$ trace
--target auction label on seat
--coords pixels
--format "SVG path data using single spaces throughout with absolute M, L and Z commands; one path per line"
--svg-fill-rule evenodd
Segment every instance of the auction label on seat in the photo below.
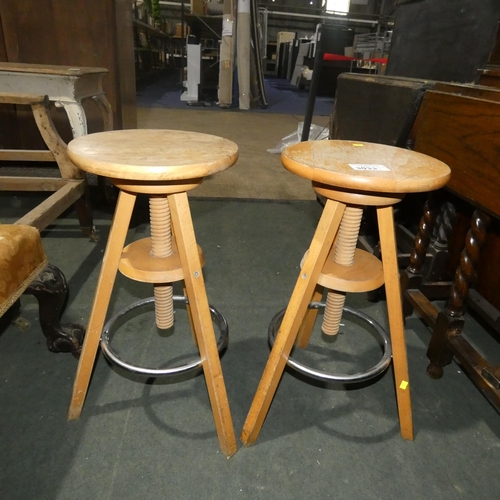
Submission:
M 355 170 L 362 171 L 390 171 L 390 169 L 383 165 L 377 164 L 348 164 L 349 166 Z

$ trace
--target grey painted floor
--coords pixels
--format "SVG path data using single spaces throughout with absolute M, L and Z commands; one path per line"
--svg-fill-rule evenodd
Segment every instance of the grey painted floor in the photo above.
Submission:
M 400 438 L 391 370 L 371 383 L 351 388 L 307 382 L 289 371 L 284 375 L 256 445 L 240 449 L 229 461 L 220 453 L 203 377 L 173 383 L 140 379 L 113 368 L 100 355 L 81 419 L 73 422 L 65 421 L 77 362 L 71 355 L 48 353 L 37 320 L 37 305 L 32 297 L 22 297 L 22 313 L 33 324 L 26 333 L 11 325 L 0 336 L 0 417 L 1 441 L 0 499 L 327 499 L 500 499 L 500 475 L 496 474 L 500 456 L 500 417 L 455 364 L 448 366 L 444 378 L 437 382 L 426 377 L 426 347 L 430 334 L 418 317 L 409 318 L 406 325 L 416 440 L 410 443 Z M 269 320 L 287 303 L 297 275 L 299 262 L 309 242 L 322 208 L 314 201 L 284 202 L 192 199 L 192 212 L 198 241 L 205 251 L 206 263 L 204 270 L 209 301 L 228 318 L 231 342 L 222 362 L 236 433 L 240 432 L 269 353 L 266 339 Z M 43 233 L 43 243 L 51 262 L 62 269 L 68 280 L 71 293 L 64 320 L 87 322 L 111 217 L 109 211 L 95 211 L 102 240 L 94 245 L 81 236 L 73 212 L 66 215 Z M 168 339 L 151 326 L 151 314 L 137 315 L 116 333 L 116 345 L 128 359 L 154 366 L 164 366 L 168 360 L 192 349 L 191 335 L 179 327 Z M 333 344 L 325 344 L 317 334 L 311 349 L 336 349 L 329 369 L 347 371 L 368 365 L 377 347 L 370 335 L 348 328 Z M 134 283 L 122 277 L 117 281 L 110 312 L 152 294 L 148 285 Z M 28 202 L 24 198 L 0 197 L 1 222 L 10 222 L 26 211 Z M 350 297 L 347 302 L 385 324 L 385 302 L 368 303 L 363 295 Z M 148 234 L 147 215 L 142 204 L 136 211 L 129 236 L 132 240 Z M 322 365 L 325 356 L 312 353 L 310 358 Z

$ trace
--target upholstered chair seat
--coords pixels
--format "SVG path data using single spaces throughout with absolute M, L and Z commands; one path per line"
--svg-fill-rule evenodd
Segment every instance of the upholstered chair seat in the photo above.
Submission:
M 24 225 L 9 224 L 0 224 L 0 317 L 6 312 L 24 292 L 30 284 L 47 265 L 47 259 L 41 241 L 40 234 L 36 228 Z

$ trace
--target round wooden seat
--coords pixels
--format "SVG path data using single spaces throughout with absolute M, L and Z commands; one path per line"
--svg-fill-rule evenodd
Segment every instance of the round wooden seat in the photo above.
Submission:
M 112 178 L 145 181 L 170 181 L 201 178 L 224 170 L 232 166 L 238 158 L 238 147 L 234 142 L 215 136 L 201 133 L 171 130 L 159 130 L 140 129 L 136 130 L 122 130 L 92 134 L 80 137 L 70 142 L 68 146 L 69 157 L 79 168 L 90 173 Z
M 431 191 L 440 188 L 446 184 L 450 177 L 450 168 L 440 161 L 425 155 L 412 151 L 395 147 L 364 142 L 328 140 L 302 142 L 286 148 L 281 157 L 283 165 L 291 172 L 304 178 L 320 183 L 339 188 L 367 192 L 392 193 L 407 193 Z

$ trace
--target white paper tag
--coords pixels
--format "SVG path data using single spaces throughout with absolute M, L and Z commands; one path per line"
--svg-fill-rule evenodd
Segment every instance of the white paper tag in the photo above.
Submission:
M 233 36 L 233 22 L 234 21 L 225 19 L 223 20 L 222 29 L 222 36 Z
M 390 169 L 383 165 L 379 164 L 348 164 L 349 166 L 355 170 L 362 171 L 390 171 Z
M 250 0 L 238 0 L 238 14 L 242 13 L 246 13 L 250 14 Z

